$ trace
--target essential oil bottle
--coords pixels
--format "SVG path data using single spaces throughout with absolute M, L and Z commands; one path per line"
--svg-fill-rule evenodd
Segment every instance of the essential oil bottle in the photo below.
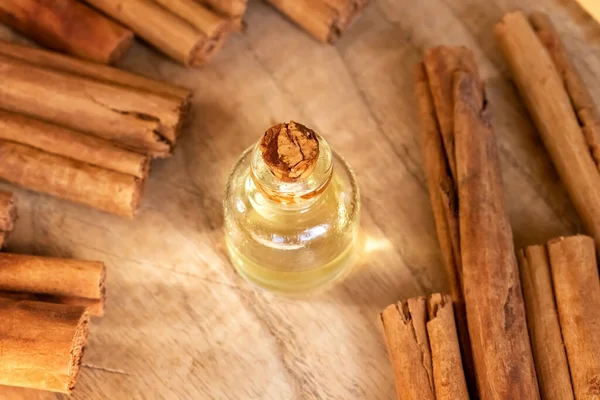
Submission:
M 301 124 L 292 121 L 274 126 L 267 130 L 259 142 L 244 152 L 234 167 L 228 181 L 224 202 L 225 238 L 231 262 L 242 277 L 257 286 L 275 292 L 289 294 L 298 294 L 326 287 L 339 280 L 350 270 L 355 259 L 359 226 L 360 202 L 359 191 L 354 175 L 345 161 L 331 149 L 326 141 L 312 130 Z

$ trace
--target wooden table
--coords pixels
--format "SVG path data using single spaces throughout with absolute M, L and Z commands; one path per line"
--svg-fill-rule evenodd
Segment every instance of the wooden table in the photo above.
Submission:
M 188 127 L 173 158 L 155 162 L 138 218 L 131 222 L 52 198 L 17 189 L 20 220 L 10 245 L 11 251 L 102 260 L 107 264 L 109 301 L 106 317 L 94 321 L 82 371 L 73 399 L 370 399 L 391 399 L 395 396 L 392 374 L 378 326 L 378 312 L 394 301 L 446 288 L 423 171 L 413 96 L 412 69 L 426 47 L 438 44 L 464 44 L 474 50 L 488 87 L 503 166 L 508 206 L 517 247 L 580 231 L 581 225 L 508 76 L 506 66 L 493 37 L 492 28 L 505 12 L 519 7 L 549 12 L 599 104 L 600 98 L 600 27 L 570 0 L 376 0 L 334 47 L 319 44 L 263 3 L 254 1 L 247 12 L 248 32 L 230 40 L 225 48 L 211 63 L 197 70 L 184 69 L 142 45 L 135 46 L 122 67 L 194 88 L 195 96 Z M 221 203 L 225 181 L 234 160 L 273 123 L 292 119 L 304 122 L 325 136 L 355 169 L 362 191 L 364 244 L 360 265 L 349 279 L 328 292 L 306 299 L 289 299 L 254 290 L 233 271 L 224 252 Z M 68 397 L 23 389 L 0 388 L 1 399 L 59 399 Z

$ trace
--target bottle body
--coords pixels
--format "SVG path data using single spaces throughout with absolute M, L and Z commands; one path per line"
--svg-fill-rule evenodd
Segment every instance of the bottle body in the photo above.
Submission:
M 271 291 L 290 294 L 307 292 L 327 286 L 341 278 L 348 272 L 354 262 L 359 225 L 360 204 L 358 187 L 350 169 L 343 159 L 330 150 L 323 140 L 323 159 L 311 177 L 312 181 L 289 185 L 278 185 L 275 190 L 261 173 L 260 161 L 256 156 L 257 148 L 251 148 L 244 153 L 232 171 L 227 185 L 224 207 L 226 245 L 233 265 L 244 278 L 257 286 Z

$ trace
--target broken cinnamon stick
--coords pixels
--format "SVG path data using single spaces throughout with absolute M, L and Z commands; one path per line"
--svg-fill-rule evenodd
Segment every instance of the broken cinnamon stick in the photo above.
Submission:
M 5 0 L 0 3 L 0 22 L 6 24 L 43 45 L 59 51 L 66 52 L 96 62 L 109 64 L 118 61 L 131 46 L 133 39 L 133 33 L 115 22 L 108 19 L 89 7 L 74 0 Z
M 138 35 L 164 53 L 186 66 L 197 66 L 204 62 L 221 47 L 226 37 L 226 32 L 220 32 L 216 35 L 210 36 L 203 32 L 211 30 L 209 26 L 203 26 L 199 29 L 177 15 L 153 1 L 145 0 L 130 0 L 126 1 L 118 0 L 84 0 L 90 4 L 129 27 Z
M 454 127 L 459 207 L 460 236 L 464 293 L 469 331 L 471 340 L 479 392 L 482 399 L 510 398 L 515 399 L 540 399 L 526 322 L 525 312 L 510 226 L 504 206 L 501 174 L 495 139 L 490 123 L 488 106 L 482 86 L 477 76 L 468 71 L 460 70 L 454 74 Z
M 429 341 L 426 328 L 427 316 L 426 300 L 423 296 L 388 306 L 380 315 L 380 320 L 382 325 L 390 359 L 394 371 L 398 400 L 436 400 L 433 378 L 433 371 Z
M 586 139 L 586 132 L 592 135 L 594 114 L 589 111 L 593 108 L 586 97 L 583 85 L 572 68 L 561 61 L 555 64 L 548 51 L 523 13 L 515 12 L 505 15 L 501 22 L 496 25 L 496 35 L 521 95 L 526 103 L 545 145 L 578 213 L 581 217 L 587 230 L 595 239 L 597 246 L 600 246 L 600 173 L 592 155 L 595 150 L 593 143 L 591 152 Z M 533 18 L 539 30 L 539 35 L 547 40 L 550 31 L 540 18 Z M 557 41 L 550 36 L 555 59 L 564 61 L 564 55 L 558 46 Z M 580 125 L 577 113 L 579 113 L 584 129 Z M 564 80 L 558 72 L 563 71 Z
M 272 5 L 309 33 L 318 40 L 324 43 L 332 43 L 336 41 L 349 25 L 353 21 L 361 14 L 364 8 L 369 2 L 369 0 L 266 0 Z
M 548 250 L 556 300 L 562 333 L 567 355 L 575 397 L 579 399 L 600 399 L 600 285 L 594 240 L 588 236 L 579 235 L 573 237 L 553 239 L 548 244 Z
M 527 321 L 531 342 L 540 391 L 543 399 L 548 400 L 572 400 L 574 397 L 567 358 L 565 351 L 554 294 L 547 251 L 545 246 L 530 246 L 519 252 L 518 256 L 520 273 L 526 309 Z
M 139 205 L 143 181 L 133 176 L 111 171 L 74 160 L 35 149 L 31 147 L 8 141 L 0 140 L 0 179 L 22 186 L 26 188 L 90 206 L 111 213 L 128 218 L 132 218 Z
M 428 315 L 427 330 L 431 353 L 436 400 L 466 400 L 470 398 L 467 388 L 456 327 L 451 297 L 445 295 L 433 294 L 428 298 Z
M 192 93 L 187 89 L 168 83 L 152 79 L 116 68 L 82 60 L 54 52 L 16 44 L 0 40 L 0 54 L 41 67 L 53 69 L 97 80 L 151 92 L 162 95 L 176 97 L 181 103 L 180 109 L 186 110 Z
M 0 298 L 0 347 L 2 351 L 0 366 L 0 384 L 38 389 L 64 393 L 70 393 L 76 384 L 84 349 L 87 344 L 89 316 L 84 307 L 39 302 L 21 301 Z
M 15 204 L 15 200 L 13 194 L 5 191 L 0 191 L 0 249 L 2 248 L 8 236 L 12 230 L 15 222 L 17 218 L 17 213 Z
M 13 292 L 13 298 L 19 294 L 30 295 L 31 299 L 47 300 L 60 303 L 93 306 L 93 314 L 102 314 L 104 310 L 105 282 L 106 269 L 103 263 L 94 261 L 31 256 L 5 253 L 0 253 L 0 296 L 6 297 L 11 295 L 2 292 Z
M 6 140 L 27 145 L 47 152 L 83 162 L 110 170 L 127 174 L 140 178 L 146 178 L 149 166 L 149 159 L 145 156 L 116 146 L 107 141 L 79 132 L 31 118 L 22 115 L 0 110 L 0 139 Z
M 388 306 L 380 315 L 390 359 L 395 373 L 398 398 L 402 400 L 424 400 L 428 399 L 441 400 L 454 400 L 469 399 L 463 368 L 453 312 L 452 302 L 449 296 L 434 294 L 427 301 L 423 296 Z
M 245 13 L 247 6 L 247 0 L 196 0 L 208 6 L 212 9 L 223 15 L 231 17 L 241 17 Z
M 0 72 L 3 77 L 3 83 L 0 87 L 0 107 L 10 111 L 24 114 L 46 120 L 53 123 L 95 135 L 148 155 L 163 157 L 169 155 L 177 138 L 183 114 L 182 102 L 176 98 L 98 81 L 48 69 L 41 68 L 4 56 L 0 56 Z

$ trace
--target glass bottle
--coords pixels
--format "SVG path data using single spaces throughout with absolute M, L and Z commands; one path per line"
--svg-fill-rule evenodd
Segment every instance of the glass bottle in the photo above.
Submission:
M 292 121 L 288 124 L 279 124 L 269 129 L 258 143 L 244 152 L 234 167 L 228 181 L 224 202 L 225 239 L 230 258 L 238 273 L 248 281 L 262 288 L 278 293 L 297 294 L 328 286 L 343 277 L 351 268 L 356 254 L 360 210 L 359 191 L 354 175 L 345 161 L 336 153 L 332 151 L 326 141 L 312 130 Z

